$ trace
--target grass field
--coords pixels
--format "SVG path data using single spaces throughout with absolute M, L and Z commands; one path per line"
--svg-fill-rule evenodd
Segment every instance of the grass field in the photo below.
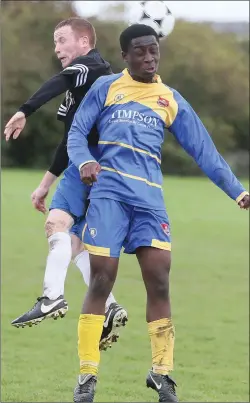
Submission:
M 172 309 L 176 329 L 175 368 L 174 377 L 178 384 L 179 399 L 184 402 L 249 402 L 249 301 L 248 297 L 249 275 L 249 217 L 247 212 L 238 209 L 237 205 L 206 179 L 187 179 L 165 178 L 165 198 L 172 225 L 173 257 L 171 281 Z M 11 171 L 3 170 L 2 175 L 2 314 L 1 322 L 2 336 L 2 402 L 70 402 L 78 371 L 77 342 L 77 325 L 80 308 L 85 290 L 80 274 L 74 267 L 70 267 L 66 283 L 66 295 L 70 309 L 65 319 L 58 321 L 48 320 L 33 328 L 18 329 L 10 327 L 11 320 L 31 307 L 41 293 L 47 248 L 43 230 L 44 217 L 31 208 L 30 195 L 40 180 L 43 172 Z M 103 353 L 96 401 L 101 402 L 157 402 L 156 394 L 145 387 L 145 378 L 151 363 L 150 345 L 145 320 L 145 294 L 138 266 L 134 257 L 124 255 L 121 259 L 119 275 L 114 291 L 117 300 L 129 310 L 129 321 L 118 343 L 108 352 Z

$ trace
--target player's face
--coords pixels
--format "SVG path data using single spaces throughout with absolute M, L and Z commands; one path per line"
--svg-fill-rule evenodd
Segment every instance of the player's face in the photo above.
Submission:
M 159 45 L 154 35 L 145 36 L 136 38 L 132 40 L 127 53 L 123 53 L 123 58 L 128 64 L 131 75 L 135 77 L 137 80 L 145 82 L 152 82 L 154 76 L 157 71 L 159 63 L 160 57 Z
M 81 36 L 75 33 L 70 26 L 65 26 L 56 30 L 54 33 L 55 52 L 58 58 L 61 62 L 63 68 L 67 67 L 75 58 L 79 56 L 84 55 L 88 52 L 89 48 L 88 47 L 88 38 L 85 36 Z

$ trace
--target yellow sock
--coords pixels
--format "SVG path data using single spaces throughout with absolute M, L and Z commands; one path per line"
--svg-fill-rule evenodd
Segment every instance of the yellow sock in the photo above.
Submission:
M 99 345 L 100 339 L 102 332 L 105 316 L 101 315 L 81 314 L 79 318 L 78 327 L 78 353 L 80 361 L 80 373 L 85 373 L 95 375 L 97 374 L 100 360 L 100 356 Z
M 168 373 L 173 370 L 173 356 L 174 348 L 175 332 L 173 324 L 171 318 L 164 318 L 159 320 L 148 323 L 148 329 L 151 341 L 152 359 L 152 366 L 153 372 L 164 375 L 170 374 Z

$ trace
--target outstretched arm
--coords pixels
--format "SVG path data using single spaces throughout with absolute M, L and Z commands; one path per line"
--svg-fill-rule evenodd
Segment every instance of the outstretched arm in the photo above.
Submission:
M 60 94 L 65 92 L 69 88 L 70 84 L 68 77 L 60 74 L 53 77 L 45 83 L 43 85 L 25 104 L 21 106 L 18 112 L 10 119 L 5 128 L 6 142 L 12 135 L 15 140 L 24 128 L 26 123 L 26 117 L 29 116 L 39 108 L 53 98 Z M 45 174 L 40 184 L 31 195 L 32 205 L 39 211 L 45 213 L 46 211 L 45 200 L 52 185 L 60 175 L 66 168 L 68 164 L 68 157 L 66 145 L 67 143 L 67 138 L 65 134 L 56 151 L 53 161 L 49 169 Z
M 69 82 L 66 76 L 61 74 L 57 74 L 44 83 L 39 89 L 38 91 L 33 94 L 31 98 L 22 105 L 18 110 L 25 114 L 25 118 L 29 116 L 42 106 L 48 102 L 52 99 L 65 92 L 66 92 L 69 87 Z
M 26 123 L 26 118 L 29 116 L 42 106 L 52 99 L 61 94 L 65 92 L 70 87 L 70 82 L 67 76 L 60 73 L 46 81 L 34 95 L 20 107 L 18 112 L 9 120 L 5 127 L 4 133 L 7 141 L 8 141 L 12 135 L 15 140 L 24 128 Z
M 231 198 L 235 200 L 242 208 L 249 208 L 249 194 L 235 176 L 226 162 L 217 150 L 211 138 L 203 124 L 188 102 L 176 91 L 173 92 L 178 105 L 178 111 L 174 121 L 169 128 L 169 130 L 176 138 L 182 147 L 186 150 L 188 154 L 192 156 L 198 165 L 209 178 Z
M 87 80 L 89 70 L 86 64 L 87 60 L 83 57 L 79 57 L 71 61 L 73 62 L 58 74 L 54 76 L 44 83 L 36 93 L 20 107 L 17 113 L 10 119 L 5 128 L 4 134 L 7 142 L 12 135 L 14 140 L 17 138 L 25 126 L 27 117 L 29 116 L 46 103 L 57 96 L 73 88 L 84 86 Z

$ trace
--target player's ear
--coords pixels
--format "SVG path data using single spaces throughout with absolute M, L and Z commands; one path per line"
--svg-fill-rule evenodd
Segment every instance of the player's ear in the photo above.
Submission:
M 123 51 L 121 52 L 123 60 L 123 61 L 127 63 L 127 53 Z
M 89 40 L 88 36 L 81 36 L 80 39 L 81 44 L 84 48 L 85 47 L 89 46 Z

